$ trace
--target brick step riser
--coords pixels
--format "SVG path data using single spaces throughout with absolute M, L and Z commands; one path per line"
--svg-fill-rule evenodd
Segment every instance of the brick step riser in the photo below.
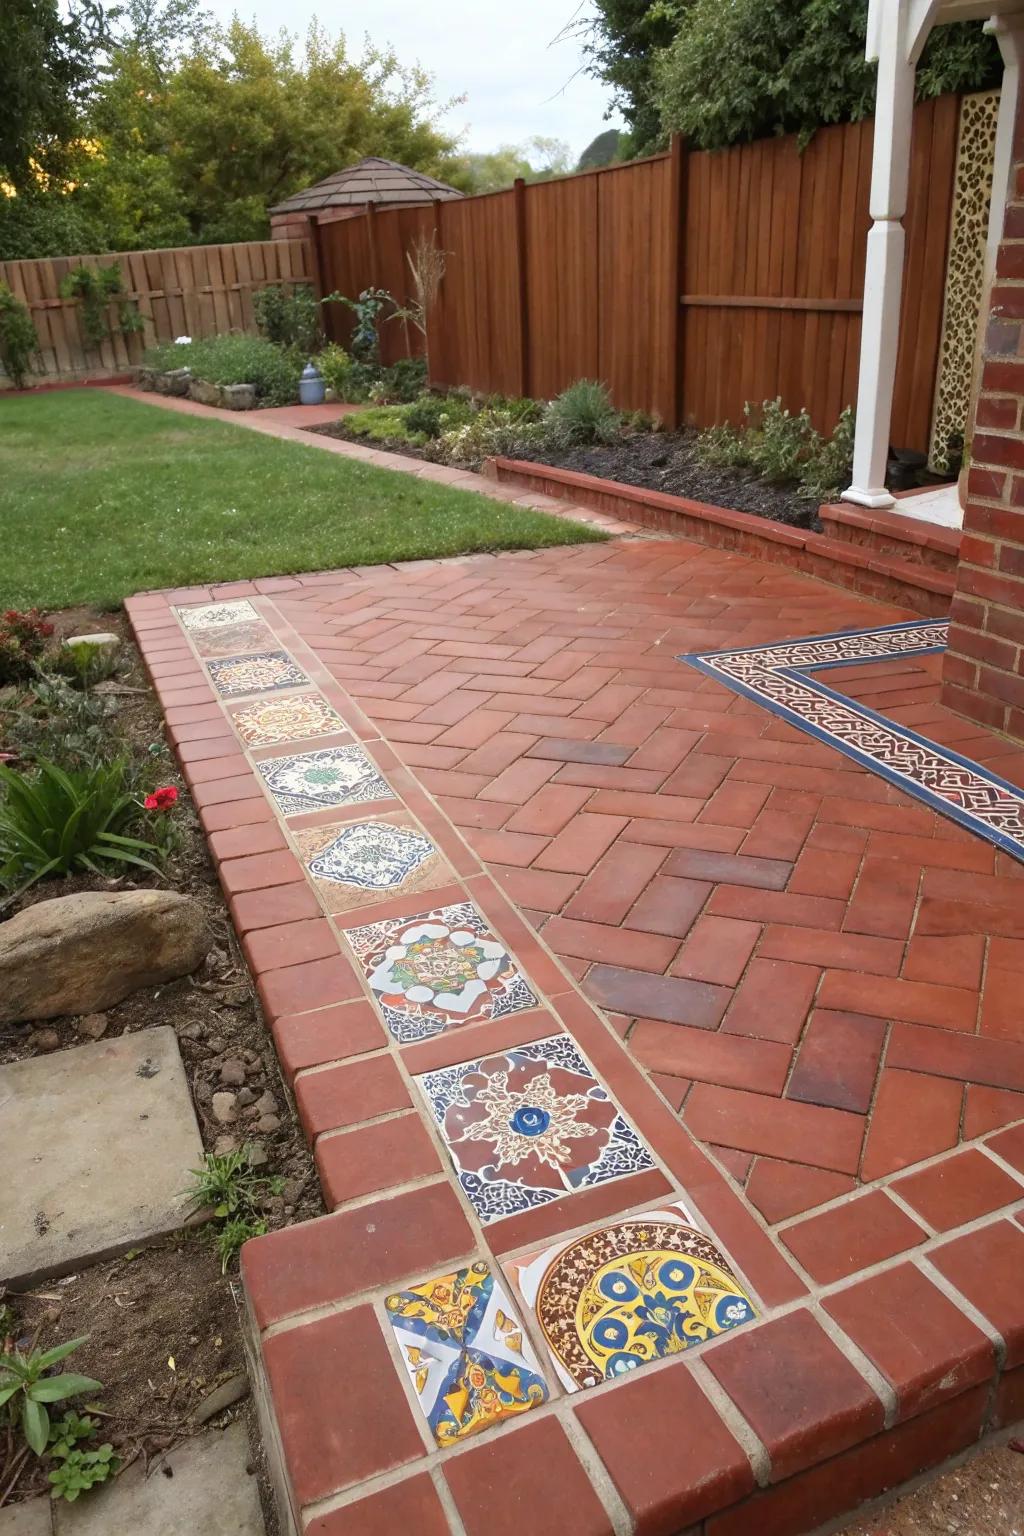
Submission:
M 484 472 L 500 482 L 589 508 L 657 531 L 681 536 L 707 546 L 745 554 L 882 601 L 894 603 L 928 617 L 944 617 L 949 611 L 954 584 L 953 575 L 912 559 L 904 559 L 859 547 L 849 540 L 796 529 L 748 514 L 655 492 L 649 492 L 596 477 L 532 463 L 498 458 L 486 462 Z

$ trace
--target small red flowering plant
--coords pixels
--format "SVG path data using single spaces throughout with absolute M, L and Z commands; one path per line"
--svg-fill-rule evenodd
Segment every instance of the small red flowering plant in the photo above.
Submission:
M 144 804 L 145 809 L 151 811 L 166 811 L 171 809 L 176 803 L 178 799 L 178 789 L 173 786 L 164 786 L 157 789 L 145 797 Z
M 21 611 L 12 608 L 0 613 L 0 685 L 23 681 L 32 675 L 36 663 L 43 656 L 54 633 L 54 627 L 37 608 Z

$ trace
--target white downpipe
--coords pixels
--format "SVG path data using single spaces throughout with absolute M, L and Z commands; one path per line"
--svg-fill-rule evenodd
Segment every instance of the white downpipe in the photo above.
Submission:
M 870 206 L 871 228 L 868 233 L 852 482 L 841 498 L 867 507 L 886 508 L 896 505 L 885 485 L 898 346 L 905 240 L 902 218 L 906 213 L 916 67 L 908 59 L 910 40 L 918 51 L 922 38 L 907 38 L 908 0 L 891 0 L 876 10 L 873 45 L 879 50 Z

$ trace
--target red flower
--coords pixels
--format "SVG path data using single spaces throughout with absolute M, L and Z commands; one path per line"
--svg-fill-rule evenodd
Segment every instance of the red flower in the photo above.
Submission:
M 175 804 L 178 798 L 178 789 L 172 786 L 165 786 L 157 789 L 145 798 L 144 805 L 147 810 L 167 810 Z

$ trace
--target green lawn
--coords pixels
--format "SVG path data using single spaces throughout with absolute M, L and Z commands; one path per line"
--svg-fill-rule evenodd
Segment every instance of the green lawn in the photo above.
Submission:
M 111 607 L 138 590 L 482 551 L 553 546 L 602 538 L 588 527 L 372 467 L 309 447 L 267 438 L 230 423 L 192 419 L 97 389 L 0 399 L 0 606 L 60 608 L 83 603 Z

